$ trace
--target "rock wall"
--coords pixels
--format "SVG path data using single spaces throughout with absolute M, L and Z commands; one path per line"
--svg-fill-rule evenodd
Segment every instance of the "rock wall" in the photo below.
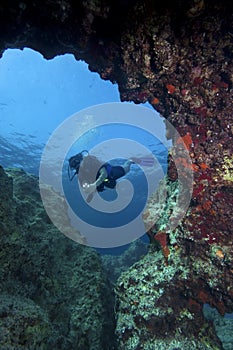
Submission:
M 84 59 L 89 65 L 90 69 L 99 73 L 101 77 L 118 83 L 122 101 L 129 100 L 138 103 L 148 101 L 165 117 L 170 121 L 180 134 L 190 154 L 194 176 L 192 200 L 187 214 L 174 232 L 163 232 L 163 222 L 156 222 L 150 233 L 151 241 L 159 241 L 162 246 L 164 263 L 175 267 L 174 256 L 178 256 L 187 274 L 185 278 L 176 276 L 176 282 L 182 301 L 190 312 L 201 318 L 201 307 L 203 303 L 208 303 L 217 308 L 222 314 L 233 311 L 232 227 L 233 195 L 232 87 L 233 79 L 232 25 L 233 21 L 232 8 L 232 1 L 211 0 L 147 1 L 136 0 L 118 1 L 95 0 L 74 2 L 65 0 L 27 1 L 15 2 L 10 6 L 4 2 L 0 4 L 1 53 L 7 48 L 22 48 L 26 46 L 41 52 L 48 59 L 63 53 L 73 53 L 77 59 Z M 140 327 L 147 324 L 139 310 L 139 319 L 134 320 L 134 331 L 120 333 L 120 320 L 117 328 L 121 349 L 143 349 L 143 338 L 136 345 L 133 341 L 135 334 L 140 337 Z M 168 191 L 177 186 L 177 174 L 172 155 L 172 150 L 169 160 L 169 170 L 166 184 Z M 166 322 L 159 324 L 161 330 L 159 334 L 155 332 L 156 320 L 152 317 L 149 333 L 143 333 L 143 337 L 151 336 L 166 338 L 167 333 Z M 124 287 L 122 291 L 118 282 L 118 319 L 127 317 L 122 310 L 125 300 L 131 301 Z M 153 298 L 154 289 L 144 290 L 142 286 L 138 287 L 142 296 L 149 292 Z M 166 215 L 174 209 L 168 199 Z M 183 323 L 179 326 L 178 317 L 173 325 L 182 331 Z M 168 131 L 168 136 L 176 144 L 178 140 Z M 151 271 L 145 262 L 144 273 L 148 275 Z M 167 283 L 175 288 L 172 277 Z M 190 333 L 195 334 L 195 328 L 189 327 Z M 129 281 L 133 278 L 129 274 L 124 277 Z M 184 171 L 187 164 L 181 160 Z M 150 277 L 156 282 L 156 273 Z M 160 209 L 152 206 L 152 212 Z
M 57 230 L 50 222 L 41 202 L 38 183 L 38 179 L 17 169 L 6 172 L 0 167 L 0 243 L 1 247 L 0 266 L 0 349 L 53 349 L 98 350 L 109 349 L 109 344 L 114 344 L 113 336 L 114 332 L 113 305 L 110 289 L 101 266 L 100 257 L 91 249 L 73 242 Z

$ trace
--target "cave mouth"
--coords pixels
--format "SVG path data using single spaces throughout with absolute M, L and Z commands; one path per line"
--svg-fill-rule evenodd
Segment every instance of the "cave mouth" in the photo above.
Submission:
M 120 102 L 119 97 L 118 86 L 108 81 L 102 80 L 97 73 L 90 72 L 87 64 L 83 61 L 77 61 L 72 54 L 61 55 L 49 60 L 44 59 L 41 54 L 28 48 L 22 50 L 10 49 L 5 51 L 0 61 L 0 69 L 2 77 L 0 84 L 0 93 L 1 97 L 0 106 L 2 116 L 0 134 L 0 164 L 5 168 L 21 168 L 31 174 L 38 176 L 40 160 L 44 147 L 54 130 L 69 117 L 78 111 L 94 105 L 112 102 Z M 149 135 L 142 134 L 140 141 L 153 151 L 165 173 L 167 166 L 167 149 Z M 101 254 L 113 254 L 120 255 L 127 249 L 128 245 L 111 249 L 99 249 Z M 161 120 L 160 125 L 160 134 L 165 144 L 165 126 Z M 104 130 L 95 130 L 96 134 L 91 131 L 87 138 L 99 136 L 103 135 Z M 125 129 L 125 135 L 133 131 Z M 143 105 L 147 107 L 153 109 L 148 103 Z M 145 235 L 144 242 L 149 243 Z
M 7 49 L 3 54 L 0 60 L 0 72 L 1 76 L 0 87 L 0 101 L 1 119 L 0 123 L 1 153 L 5 156 L 0 158 L 1 166 L 6 167 L 18 166 L 31 173 L 37 175 L 38 160 L 42 149 L 48 140 L 53 131 L 66 119 L 78 111 L 89 107 L 95 105 L 112 102 L 120 102 L 120 98 L 117 84 L 113 84 L 109 81 L 101 79 L 98 73 L 91 72 L 84 61 L 77 61 L 72 54 L 66 54 L 58 56 L 50 60 L 44 59 L 40 53 L 29 48 L 24 48 L 23 50 L 15 49 Z M 165 128 L 161 122 L 161 129 L 160 134 L 162 139 L 165 139 Z M 145 103 L 144 106 L 153 109 L 149 103 Z M 18 149 L 19 155 L 16 162 L 16 153 Z

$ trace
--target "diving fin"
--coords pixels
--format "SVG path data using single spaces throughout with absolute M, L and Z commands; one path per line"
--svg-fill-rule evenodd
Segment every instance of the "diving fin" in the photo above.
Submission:
M 132 157 L 131 160 L 135 163 L 142 166 L 146 166 L 151 167 L 155 165 L 155 159 L 152 157 L 146 156 L 148 157 L 142 157 L 138 158 L 136 157 Z

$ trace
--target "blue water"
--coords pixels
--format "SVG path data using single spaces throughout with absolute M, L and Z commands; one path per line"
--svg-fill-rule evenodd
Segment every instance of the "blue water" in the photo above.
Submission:
M 67 175 L 67 168 L 68 160 L 64 162 L 63 175 L 63 187 L 65 191 L 66 197 L 71 207 L 77 216 L 82 220 L 94 226 L 107 228 L 111 228 L 126 225 L 138 216 L 143 210 L 147 202 L 148 195 L 148 189 L 147 180 L 144 171 L 136 164 L 131 165 L 130 172 L 119 181 L 126 179 L 130 181 L 133 186 L 133 196 L 131 201 L 123 210 L 112 213 L 105 213 L 94 209 L 86 203 L 79 190 L 76 177 L 70 182 Z M 96 128 L 94 137 L 90 137 L 89 133 L 83 135 L 78 142 L 75 143 L 68 154 L 68 158 L 84 148 L 89 149 L 102 141 L 117 137 L 121 139 L 125 137 L 129 139 L 135 139 L 141 144 L 146 146 L 156 157 L 162 169 L 158 173 L 154 170 L 157 181 L 161 180 L 167 169 L 167 150 L 158 139 L 146 132 L 138 128 L 132 126 L 112 125 Z M 112 189 L 108 189 L 100 194 L 111 206 L 111 201 L 117 199 L 117 191 Z M 114 159 L 109 162 L 113 165 L 122 165 L 126 159 Z M 109 252 L 113 253 L 112 249 L 104 251 Z M 153 189 L 156 190 L 156 183 Z M 103 250 L 98 250 L 102 252 Z
M 41 156 L 44 147 L 49 137 L 60 124 L 74 113 L 93 105 L 109 102 L 120 102 L 117 85 L 101 80 L 98 74 L 89 72 L 87 63 L 81 61 L 77 62 L 72 55 L 63 55 L 49 61 L 44 60 L 40 54 L 30 49 L 21 50 L 9 50 L 5 51 L 0 61 L 0 164 L 4 167 L 19 167 L 30 173 L 38 176 Z M 114 220 L 123 224 L 140 212 L 145 205 L 148 193 L 145 177 L 139 166 L 133 165 L 129 174 L 126 176 L 133 185 L 136 190 L 131 206 L 126 208 L 123 214 L 105 214 L 104 218 L 87 206 L 79 193 L 76 181 L 70 182 L 67 175 L 67 165 L 68 157 L 77 153 L 83 149 L 90 149 L 100 142 L 117 137 L 126 138 L 136 140 L 150 150 L 158 161 L 164 173 L 166 173 L 167 163 L 167 149 L 161 142 L 152 135 L 135 127 L 116 125 L 109 125 L 97 128 L 82 136 L 71 148 L 64 163 L 63 184 L 68 201 L 73 205 L 79 201 L 79 215 L 92 218 L 94 224 L 101 222 L 106 228 L 114 224 Z M 103 191 L 103 198 L 110 201 L 114 199 L 117 194 L 114 190 Z M 161 138 L 165 141 L 165 130 L 162 121 L 158 128 Z M 123 248 L 98 251 L 115 254 Z M 120 164 L 124 160 L 114 160 Z M 151 108 L 150 104 L 144 106 Z
M 98 73 L 91 73 L 88 69 L 88 65 L 81 61 L 77 62 L 72 55 L 67 55 L 59 56 L 49 61 L 44 60 L 40 54 L 30 49 L 19 50 L 11 49 L 5 51 L 0 61 L 0 163 L 4 166 L 14 166 L 23 167 L 25 170 L 38 175 L 38 166 L 42 150 L 50 135 L 59 124 L 71 115 L 82 109 L 96 104 L 108 102 L 119 102 L 118 86 L 106 81 L 100 80 Z

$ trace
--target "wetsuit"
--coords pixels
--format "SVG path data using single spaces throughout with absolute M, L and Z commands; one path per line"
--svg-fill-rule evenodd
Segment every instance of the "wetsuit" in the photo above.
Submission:
M 104 169 L 106 170 L 107 176 L 100 185 L 97 186 L 97 191 L 100 192 L 104 191 L 105 187 L 110 188 L 115 188 L 117 179 L 123 177 L 126 173 L 125 168 L 121 166 L 112 166 L 111 164 L 107 163 L 105 163 L 99 170 L 97 174 L 96 179 L 98 179 L 101 173 L 101 169 L 105 168 Z

